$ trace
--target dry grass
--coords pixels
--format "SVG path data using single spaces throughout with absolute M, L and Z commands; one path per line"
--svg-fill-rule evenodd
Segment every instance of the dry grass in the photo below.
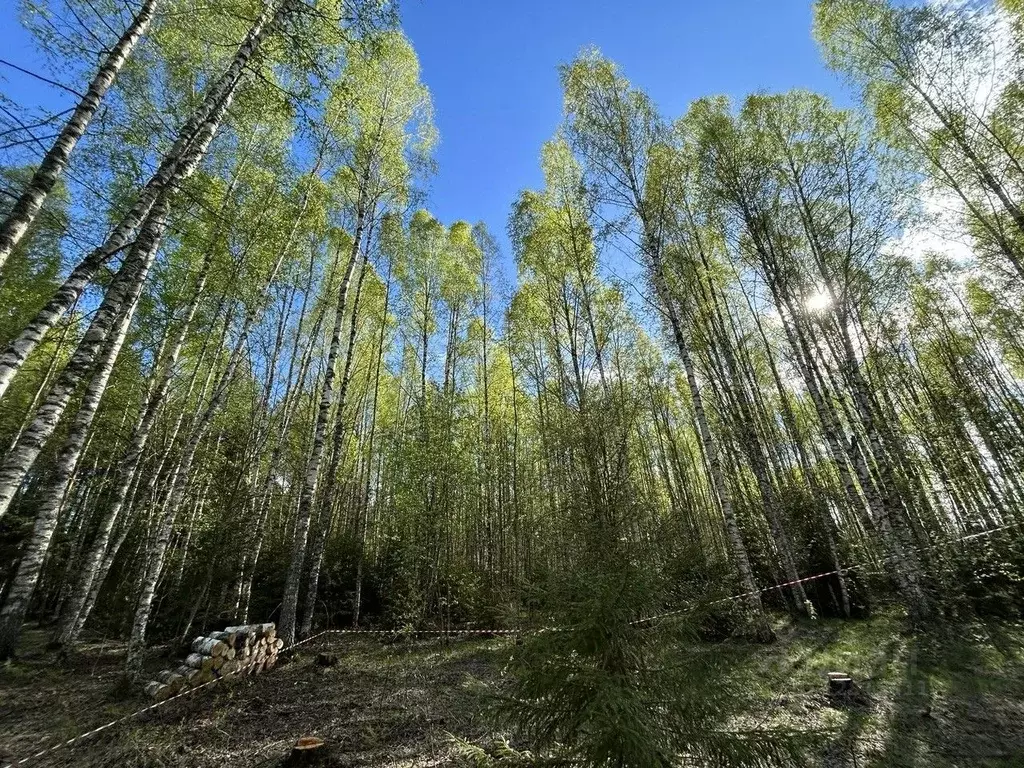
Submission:
M 266 674 L 201 691 L 75 745 L 30 762 L 28 766 L 276 766 L 300 735 L 316 735 L 330 743 L 334 766 L 434 766 L 459 764 L 451 733 L 470 743 L 491 745 L 497 738 L 483 715 L 489 683 L 495 683 L 511 650 L 509 639 L 427 640 L 386 644 L 377 639 L 346 637 L 316 640 L 287 663 Z M 869 621 L 780 623 L 778 643 L 767 647 L 727 643 L 696 650 L 729 656 L 751 693 L 751 725 L 822 731 L 825 745 L 809 764 L 848 768 L 939 768 L 1024 766 L 1024 627 L 1014 623 L 939 626 L 926 634 L 904 633 L 899 616 L 887 613 Z M 27 652 L 19 662 L 0 670 L 0 765 L 146 705 L 144 697 L 119 682 L 123 647 L 96 643 L 58 665 L 41 648 L 42 633 L 30 633 Z M 828 671 L 849 671 L 871 697 L 870 707 L 836 708 L 826 699 L 824 677 Z M 316 652 L 328 649 L 340 656 L 338 665 L 324 669 L 315 664 Z M 156 655 L 150 662 L 157 668 L 167 663 Z
M 75 745 L 30 762 L 31 766 L 172 766 L 275 765 L 300 735 L 317 735 L 331 744 L 335 765 L 423 766 L 449 764 L 453 758 L 450 731 L 476 738 L 484 736 L 481 683 L 495 676 L 506 640 L 430 640 L 382 645 L 378 640 L 329 637 L 306 646 L 288 662 L 261 676 L 235 680 L 199 691 Z M 56 666 L 32 651 L 0 673 L 0 764 L 21 757 L 148 704 L 138 693 L 113 702 L 111 692 L 125 693 L 119 677 L 123 648 L 88 646 L 71 662 Z M 337 666 L 323 669 L 314 663 L 317 651 L 329 648 L 341 657 Z

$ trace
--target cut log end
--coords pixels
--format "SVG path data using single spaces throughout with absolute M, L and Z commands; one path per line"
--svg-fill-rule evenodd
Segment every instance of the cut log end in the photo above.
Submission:
M 229 676 L 254 674 L 273 667 L 277 663 L 279 649 L 283 646 L 283 641 L 276 637 L 276 629 L 273 623 L 232 627 L 195 638 L 189 647 L 190 651 L 182 663 L 173 670 L 160 671 L 146 686 L 146 693 L 153 698 L 161 700 L 187 689 Z
M 145 687 L 146 694 L 156 701 L 160 702 L 164 701 L 174 694 L 171 686 L 162 683 L 158 681 L 150 681 Z
M 284 764 L 288 768 L 303 766 L 310 766 L 325 765 L 329 758 L 329 750 L 324 740 L 313 736 L 303 736 L 297 740 Z
M 870 704 L 870 699 L 846 672 L 829 672 L 828 677 L 828 696 L 833 705 L 844 707 L 855 706 L 866 706 Z

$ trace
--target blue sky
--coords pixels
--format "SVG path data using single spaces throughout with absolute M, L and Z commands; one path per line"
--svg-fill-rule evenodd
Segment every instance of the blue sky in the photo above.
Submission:
M 508 249 L 504 232 L 510 206 L 519 190 L 540 185 L 539 154 L 541 144 L 553 135 L 561 118 L 561 99 L 557 68 L 591 43 L 617 62 L 632 82 L 649 93 L 667 117 L 682 115 L 692 100 L 708 94 L 726 94 L 739 99 L 751 91 L 805 88 L 823 92 L 844 103 L 849 100 L 839 79 L 824 67 L 811 35 L 811 0 L 514 0 L 407 0 L 401 7 L 403 26 L 419 54 L 423 78 L 433 93 L 440 144 L 437 149 L 438 172 L 429 185 L 429 205 L 434 215 L 446 222 L 457 219 L 484 220 Z
M 583 46 L 594 44 L 619 63 L 628 77 L 651 95 L 667 117 L 682 114 L 692 100 L 704 95 L 724 93 L 738 99 L 752 91 L 809 88 L 846 101 L 841 82 L 824 67 L 810 34 L 811 0 L 529 0 L 406 0 L 401 5 L 403 27 L 419 52 L 423 78 L 432 91 L 441 140 L 437 150 L 438 173 L 428 182 L 429 208 L 441 221 L 484 220 L 504 246 L 506 265 L 510 257 L 505 229 L 509 209 L 519 190 L 540 185 L 539 147 L 556 129 L 562 112 L 557 66 L 570 60 Z M 43 70 L 41 58 L 17 23 L 15 0 L 0 0 L 0 57 L 29 69 Z M 19 103 L 65 104 L 69 97 L 0 65 L 0 90 Z

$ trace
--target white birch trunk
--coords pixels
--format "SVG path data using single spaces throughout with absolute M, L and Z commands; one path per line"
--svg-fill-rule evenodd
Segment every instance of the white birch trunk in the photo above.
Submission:
M 69 431 L 67 440 L 58 458 L 54 481 L 46 491 L 37 513 L 33 531 L 0 615 L 0 658 L 10 657 L 16 649 L 22 625 L 56 526 L 60 509 L 70 482 L 77 468 L 81 453 L 119 353 L 125 339 L 149 270 L 153 263 L 165 224 L 165 211 L 162 206 L 144 231 L 129 257 L 129 270 L 125 278 L 127 289 L 119 305 L 118 316 L 112 329 L 113 334 L 106 344 Z
M 207 257 L 201 270 L 182 324 L 166 357 L 159 354 L 155 364 L 157 376 L 150 388 L 133 430 L 128 447 L 118 466 L 116 484 L 111 493 L 107 507 L 86 557 L 79 569 L 79 576 L 70 600 L 61 615 L 55 640 L 62 645 L 74 642 L 82 625 L 79 620 L 101 568 L 112 534 L 117 523 L 145 451 L 150 435 L 171 382 L 175 365 L 178 360 L 205 289 L 212 260 Z
M 339 390 L 332 454 L 325 478 L 325 488 L 321 518 L 321 529 L 315 541 L 311 559 L 304 613 L 298 634 L 303 638 L 310 634 L 315 613 L 320 574 L 327 540 L 333 524 L 335 492 L 340 461 L 343 454 L 346 433 L 344 416 L 347 394 L 351 378 L 357 328 L 359 305 L 363 283 L 367 270 L 367 260 L 364 255 L 354 297 L 345 364 Z
M 212 393 L 210 401 L 192 431 L 171 483 L 171 489 L 149 546 L 149 554 L 141 593 L 137 602 L 128 649 L 126 664 L 130 675 L 138 672 L 144 647 L 146 632 L 158 583 L 172 535 L 177 510 L 181 505 L 195 456 L 202 438 L 227 395 L 243 356 L 247 336 L 264 303 L 258 301 L 249 307 L 226 367 Z M 265 281 L 264 295 L 276 278 L 287 252 L 287 245 L 281 250 Z
M 196 453 L 208 428 L 228 393 L 241 357 L 240 350 L 244 345 L 245 333 L 243 329 L 219 383 L 214 389 L 210 400 L 192 429 L 182 455 L 175 469 L 168 494 L 147 547 L 147 560 L 142 579 L 142 588 L 136 604 L 127 654 L 126 666 L 129 673 L 134 674 L 139 671 L 145 644 L 145 637 L 156 591 L 172 536 L 177 513 L 183 503 Z
M 757 627 L 757 631 L 767 637 L 772 632 L 765 621 L 760 594 L 757 590 L 745 545 L 742 540 L 732 503 L 732 499 L 725 481 L 717 444 L 708 424 L 702 397 L 696 380 L 692 361 L 673 299 L 669 292 L 660 255 L 650 246 L 648 251 L 652 261 L 653 280 L 662 306 L 669 319 L 675 343 L 683 365 L 694 408 L 701 445 L 704 449 L 711 481 L 721 506 L 729 548 L 740 577 L 741 586 L 744 591 L 744 601 Z
M 356 520 L 356 529 L 358 552 L 352 612 L 352 626 L 358 628 L 361 609 L 362 593 L 368 524 L 370 491 L 372 476 L 373 450 L 377 419 L 377 408 L 380 386 L 380 376 L 384 353 L 386 331 L 391 288 L 392 263 L 389 261 L 377 354 L 374 376 L 372 411 L 370 419 L 370 430 L 367 451 L 367 468 L 362 513 Z
M 54 431 L 75 390 L 92 367 L 127 299 L 133 291 L 142 287 L 137 281 L 145 278 L 148 266 L 143 269 L 139 254 L 133 251 L 118 273 L 70 361 L 47 395 L 32 421 L 0 465 L 0 519 L 9 508 L 23 480 Z M 157 249 L 165 223 L 163 216 L 158 214 L 150 223 L 144 240 L 140 238 L 140 247 Z
M 122 467 L 123 473 L 110 504 L 110 509 L 100 532 L 109 540 L 124 508 L 134 509 L 137 498 L 153 498 L 155 488 L 169 454 L 165 452 L 157 467 L 149 473 L 143 485 L 142 478 L 135 475 L 141 461 L 146 441 L 139 448 L 137 442 L 142 434 L 147 440 L 159 409 L 159 403 L 151 403 L 153 407 L 147 418 L 148 426 L 144 423 L 133 435 L 133 444 L 139 453 L 126 454 Z M 122 529 L 116 541 L 104 549 L 98 543 L 90 550 L 90 557 L 100 558 L 100 565 L 92 579 L 91 585 L 82 587 L 84 598 L 80 595 L 75 598 L 76 603 L 83 602 L 74 621 L 68 617 L 66 626 L 62 623 L 58 640 L 62 643 L 74 643 L 89 617 L 112 565 L 131 527 L 128 520 L 122 524 Z M 212 339 L 207 337 L 183 397 L 186 402 L 191 398 Z M 184 421 L 185 412 L 181 410 L 167 438 L 167 445 L 174 445 Z M 225 335 L 230 321 L 230 311 L 225 320 Z M 224 305 L 223 301 L 214 316 L 220 315 Z M 90 569 L 86 568 L 82 579 L 89 577 Z M 170 373 L 164 387 L 170 382 Z
M 0 270 L 21 238 L 29 227 L 64 170 L 78 141 L 82 137 L 105 95 L 138 42 L 146 32 L 154 16 L 158 0 L 144 0 L 142 6 L 130 25 L 107 55 L 75 109 L 34 173 L 32 178 L 15 203 L 11 211 L 0 226 Z
M 293 541 L 292 556 L 286 580 L 278 628 L 279 635 L 289 645 L 295 642 L 299 591 L 306 551 L 311 518 L 315 499 L 329 418 L 334 399 L 335 369 L 340 350 L 342 325 L 344 317 L 347 294 L 358 258 L 363 226 L 363 217 L 361 211 L 358 216 L 347 268 L 341 283 L 329 350 L 314 431 L 313 441 L 301 491 Z
M 76 386 L 91 365 L 108 332 L 117 310 L 129 285 L 118 282 L 121 287 L 115 292 L 115 285 L 110 288 L 71 360 L 38 411 L 31 427 L 26 431 L 0 467 L 0 519 L 5 514 L 20 484 L 54 430 Z M 210 120 L 202 127 L 190 154 L 184 158 L 180 173 L 182 180 L 193 173 L 206 152 L 216 133 L 234 95 L 232 90 L 210 116 Z M 166 228 L 166 211 L 173 188 L 167 188 L 156 203 L 158 212 L 154 217 L 151 205 L 145 226 L 153 229 L 148 236 L 154 238 L 154 248 L 158 247 Z M 127 259 L 118 275 L 126 270 L 131 260 Z M 0 377 L 4 373 L 0 362 Z
M 293 0 L 284 0 L 274 12 L 274 6 L 268 6 L 252 26 L 229 66 L 206 95 L 203 102 L 180 130 L 177 139 L 154 174 L 141 191 L 135 203 L 103 243 L 78 264 L 54 295 L 19 335 L 0 355 L 0 399 L 30 354 L 53 326 L 77 300 L 100 268 L 129 243 L 132 233 L 145 221 L 156 202 L 192 174 L 205 154 L 240 86 L 248 76 L 246 66 L 268 35 L 280 25 L 292 8 Z

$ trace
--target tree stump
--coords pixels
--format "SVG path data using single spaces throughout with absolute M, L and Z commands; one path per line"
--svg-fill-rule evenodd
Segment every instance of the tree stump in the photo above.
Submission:
M 283 764 L 284 768 L 297 768 L 303 766 L 311 766 L 326 765 L 329 758 L 329 750 L 325 742 L 321 738 L 310 736 L 303 736 L 298 739 Z
M 853 690 L 853 682 L 851 677 L 845 673 L 839 672 L 828 672 L 828 692 L 829 696 L 844 696 L 850 694 Z
M 841 707 L 858 706 L 867 706 L 871 703 L 869 698 L 852 679 L 847 673 L 839 672 L 829 672 L 828 677 L 828 698 L 833 705 Z

